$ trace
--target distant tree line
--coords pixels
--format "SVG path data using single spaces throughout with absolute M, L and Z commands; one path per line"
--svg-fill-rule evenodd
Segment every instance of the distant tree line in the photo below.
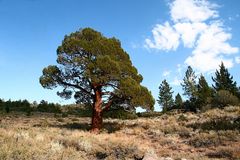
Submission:
M 43 100 L 38 104 L 35 100 L 33 103 L 31 103 L 27 100 L 21 100 L 13 101 L 11 100 L 5 101 L 2 99 L 0 99 L 0 110 L 3 112 L 9 113 L 10 112 L 26 112 L 27 114 L 31 114 L 31 112 L 40 112 L 57 113 L 61 113 L 61 105 L 52 103 L 48 103 L 47 101 Z
M 185 75 L 181 84 L 183 91 L 183 95 L 187 98 L 184 102 L 179 92 L 176 96 L 174 100 L 173 95 L 172 87 L 171 87 L 166 80 L 163 80 L 159 87 L 159 96 L 157 102 L 163 107 L 162 111 L 165 112 L 175 109 L 180 109 L 184 111 L 192 111 L 190 112 L 204 111 L 215 107 L 222 108 L 228 105 L 235 105 L 239 104 L 240 93 L 240 89 L 237 85 L 236 81 L 233 80 L 233 75 L 232 77 L 227 69 L 222 62 L 218 71 L 217 69 L 213 78 L 212 76 L 213 83 L 214 82 L 212 86 L 209 86 L 204 76 L 201 74 L 198 79 L 196 75 L 191 66 L 188 66 L 187 71 L 186 69 Z
M 65 117 L 69 115 L 75 115 L 81 117 L 91 117 L 92 115 L 92 111 L 90 107 L 84 104 L 74 104 L 62 105 L 55 103 L 50 103 L 44 100 L 41 100 L 38 104 L 35 100 L 32 104 L 27 100 L 21 100 L 13 101 L 11 100 L 5 101 L 2 99 L 0 99 L 0 112 L 7 114 L 13 112 L 20 112 L 25 113 L 30 116 L 34 113 L 38 112 L 47 113 L 53 113 L 57 116 L 60 116 Z M 103 117 L 107 118 L 128 119 L 132 119 L 137 118 L 136 110 L 127 110 L 123 107 L 112 107 L 109 111 L 104 114 Z

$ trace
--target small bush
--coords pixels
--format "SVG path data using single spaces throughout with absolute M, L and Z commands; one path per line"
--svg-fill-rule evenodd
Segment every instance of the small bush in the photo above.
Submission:
M 78 105 L 74 106 L 68 105 L 70 106 L 64 106 L 63 109 L 64 107 L 64 112 L 68 113 L 70 115 L 76 115 L 80 117 L 91 117 L 92 115 L 92 107 L 88 106 L 84 106 Z
M 68 113 L 64 113 L 66 112 L 62 113 L 62 118 L 64 118 L 68 117 Z
M 211 131 L 210 132 L 200 133 L 196 135 L 190 139 L 189 144 L 195 147 L 206 147 L 217 146 L 225 144 L 227 142 L 234 142 L 239 140 L 239 136 L 238 138 L 239 132 L 237 131 L 221 131 L 217 132 Z
M 234 129 L 240 130 L 240 118 L 233 120 L 231 120 L 222 118 L 220 119 L 216 119 L 216 120 L 214 119 L 208 122 L 206 122 L 202 124 L 201 125 L 201 129 L 206 130 L 236 130 Z
M 219 150 L 215 152 L 210 152 L 206 155 L 210 158 L 227 158 L 232 159 L 233 158 L 232 154 L 233 154 L 231 150 L 227 149 L 222 149 L 220 150 Z
M 189 144 L 195 147 L 205 147 L 216 146 L 221 144 L 221 141 L 219 141 L 219 138 L 217 134 L 199 133 L 201 134 L 199 134 L 195 136 L 190 139 Z
M 225 111 L 229 113 L 233 113 L 238 112 L 240 113 L 240 107 L 238 106 L 228 106 L 224 108 L 224 112 Z
M 37 106 L 36 110 L 40 112 L 55 113 L 61 113 L 61 109 L 60 105 L 52 103 L 48 103 L 47 101 L 42 100 L 38 106 Z
M 160 112 L 140 112 L 142 113 L 137 113 L 137 116 L 140 117 L 144 117 L 148 118 L 153 117 L 158 117 L 162 115 L 164 113 Z
M 188 127 L 190 127 L 194 129 L 211 130 L 219 131 L 220 130 L 240 130 L 240 117 L 239 117 L 235 119 L 231 119 L 226 117 L 221 117 L 223 118 L 214 119 L 210 119 L 212 120 L 201 123 L 196 123 L 188 125 Z
M 239 103 L 239 99 L 231 93 L 229 91 L 223 90 L 221 90 L 217 92 L 215 96 L 213 101 L 215 106 L 222 108 L 228 105 L 237 105 Z
M 216 151 L 211 151 L 206 154 L 209 158 L 220 158 L 218 159 L 223 158 L 237 160 L 240 158 L 240 149 L 238 147 L 230 146 L 223 146 L 216 148 Z
M 122 108 L 118 108 L 120 109 L 115 109 L 104 112 L 103 115 L 105 118 L 109 118 L 124 119 L 136 119 L 137 117 L 137 115 L 133 112 L 127 111 Z
M 57 121 L 60 122 L 64 122 L 64 119 L 62 118 L 57 118 Z
M 205 104 L 207 105 L 203 105 L 201 108 L 201 111 L 204 112 L 208 111 L 208 110 L 212 109 L 212 105 L 210 104 Z
M 182 114 L 178 117 L 179 122 L 180 121 L 188 121 L 187 117 Z

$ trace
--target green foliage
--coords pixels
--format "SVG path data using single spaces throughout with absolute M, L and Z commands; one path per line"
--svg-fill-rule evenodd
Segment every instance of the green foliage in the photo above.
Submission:
M 204 108 L 202 107 L 212 103 L 212 99 L 214 92 L 212 88 L 210 87 L 209 86 L 204 76 L 202 74 L 199 78 L 199 79 L 197 87 L 197 93 L 196 102 L 195 104 L 198 109 L 202 110 Z M 206 107 L 205 108 L 206 110 Z
M 176 110 L 177 109 L 181 109 L 183 106 L 183 101 L 181 95 L 178 93 L 175 97 L 175 101 L 174 102 Z
M 32 109 L 29 102 L 27 100 L 23 100 L 13 101 L 9 100 L 5 102 L 2 100 L 1 99 L 0 106 L 1 110 L 3 111 L 3 110 L 7 113 L 9 113 L 11 111 L 26 112 L 28 113 L 32 111 Z
M 62 107 L 65 110 L 63 111 L 70 115 L 76 115 L 80 117 L 91 117 L 92 113 L 92 108 L 90 106 L 86 106 L 79 104 L 75 105 L 66 105 Z
M 196 98 L 191 98 L 190 100 L 186 100 L 183 104 L 183 106 L 185 110 L 186 111 L 195 112 L 196 114 L 197 110 L 197 106 L 199 106 L 197 102 Z
M 197 94 L 197 90 L 196 77 L 195 73 L 191 67 L 192 66 L 188 66 L 186 73 L 185 71 L 185 76 L 183 80 L 183 83 L 181 83 L 182 89 L 183 87 L 184 95 L 188 96 L 188 98 L 196 98 Z
M 238 97 L 235 96 L 230 92 L 226 90 L 221 90 L 217 92 L 214 98 L 213 102 L 215 106 L 222 108 L 228 105 L 237 105 L 239 104 L 239 100 Z
M 172 95 L 173 91 L 170 90 L 172 90 L 172 86 L 171 88 L 166 80 L 163 80 L 159 87 L 159 96 L 157 102 L 158 100 L 159 105 L 162 105 L 163 107 L 163 112 L 165 112 L 169 110 L 171 110 L 171 108 L 173 105 L 174 104 L 173 101 Z
M 64 113 L 66 112 L 62 113 L 62 118 L 64 118 L 68 117 L 68 113 Z
M 188 121 L 187 117 L 185 115 L 181 114 L 178 118 L 179 121 Z
M 160 112 L 142 112 L 140 113 L 141 112 L 137 113 L 137 116 L 140 117 L 144 117 L 148 118 L 153 117 L 158 117 L 162 115 L 164 113 Z
M 107 112 L 106 112 L 102 115 L 106 118 L 110 118 L 123 119 L 136 119 L 137 117 L 136 113 L 131 111 L 127 111 L 122 108 L 117 108 L 119 109 L 112 109 Z
M 81 30 L 70 34 L 65 37 L 62 43 L 57 50 L 57 61 L 58 65 L 51 65 L 43 69 L 43 74 L 40 78 L 40 83 L 44 88 L 51 89 L 60 86 L 64 89 L 57 95 L 67 99 L 74 97 L 78 103 L 90 104 L 96 101 L 94 99 L 96 92 L 101 93 L 100 97 L 105 99 L 104 100 L 101 107 L 103 111 L 109 107 L 107 106 L 115 101 L 123 103 L 127 103 L 131 106 L 141 106 L 148 109 L 153 109 L 154 104 L 154 100 L 147 88 L 140 85 L 143 78 L 132 64 L 129 55 L 122 49 L 120 41 L 115 38 L 106 38 L 101 33 L 89 28 L 85 28 Z
M 0 99 L 0 110 L 3 110 L 4 106 L 4 100 Z
M 240 118 L 235 119 L 231 120 L 230 120 L 226 118 L 221 118 L 223 119 L 214 119 L 208 122 L 201 124 L 201 129 L 206 130 L 240 130 Z
M 220 68 L 219 70 L 216 70 L 215 75 L 215 77 L 212 77 L 212 79 L 215 83 L 215 85 L 213 85 L 213 86 L 216 92 L 217 91 L 224 90 L 228 91 L 234 95 L 237 96 L 239 96 L 239 92 L 238 94 L 239 88 L 238 90 L 236 81 L 233 81 L 233 76 L 229 75 L 231 74 L 229 73 L 227 67 L 226 69 L 223 63 L 221 63 Z
M 49 103 L 46 101 L 42 100 L 39 105 L 38 105 L 36 110 L 40 112 L 56 113 L 61 113 L 61 110 L 60 105 L 59 105 L 53 103 Z
M 5 105 L 5 109 L 6 113 L 9 113 L 10 111 L 11 101 L 10 100 L 6 102 Z

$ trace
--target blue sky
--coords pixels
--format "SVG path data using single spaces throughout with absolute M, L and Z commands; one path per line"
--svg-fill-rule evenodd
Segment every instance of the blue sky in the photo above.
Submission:
M 130 0 L 102 0 L 104 1 L 95 0 L 0 0 L 0 71 L 1 75 L 0 84 L 0 98 L 16 100 L 21 99 L 27 99 L 31 101 L 44 99 L 50 102 L 65 103 L 72 102 L 63 100 L 56 95 L 56 90 L 51 90 L 43 89 L 39 83 L 39 79 L 43 68 L 51 64 L 56 64 L 56 50 L 65 35 L 85 27 L 91 27 L 101 32 L 108 37 L 116 37 L 122 42 L 122 46 L 129 54 L 133 63 L 144 78 L 143 85 L 147 86 L 157 100 L 159 85 L 163 79 L 167 79 L 174 91 L 182 93 L 180 84 L 187 66 L 190 64 L 197 73 L 203 73 L 211 84 L 211 76 L 222 60 L 225 64 L 240 86 L 240 55 L 239 51 L 240 43 L 240 1 L 236 0 L 216 0 L 208 1 L 202 0 L 198 1 L 190 0 Z M 156 103 L 155 108 L 160 108 Z

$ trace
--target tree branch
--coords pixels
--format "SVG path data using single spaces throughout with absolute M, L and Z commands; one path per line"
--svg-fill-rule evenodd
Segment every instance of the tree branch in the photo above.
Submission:
M 87 91 L 87 90 L 77 85 L 65 82 L 59 78 L 58 77 L 58 81 L 62 84 L 66 86 L 74 87 L 75 88 L 79 89 L 87 94 L 91 95 L 92 96 L 91 92 Z
M 106 111 L 109 110 L 110 106 L 111 107 L 113 101 L 114 100 L 110 99 L 103 109 L 102 110 L 102 111 Z

